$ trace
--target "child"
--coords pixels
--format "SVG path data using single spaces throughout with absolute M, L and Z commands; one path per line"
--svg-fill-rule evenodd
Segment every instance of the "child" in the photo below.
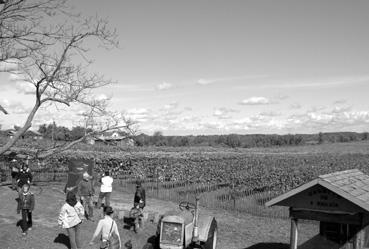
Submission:
M 17 211 L 18 215 L 21 211 L 22 215 L 22 221 L 21 223 L 22 235 L 26 236 L 27 232 L 27 231 L 32 229 L 32 213 L 34 209 L 35 203 L 35 201 L 34 196 L 32 192 L 30 192 L 30 186 L 28 183 L 24 183 L 26 184 L 23 184 L 22 189 L 19 193 L 18 204 Z

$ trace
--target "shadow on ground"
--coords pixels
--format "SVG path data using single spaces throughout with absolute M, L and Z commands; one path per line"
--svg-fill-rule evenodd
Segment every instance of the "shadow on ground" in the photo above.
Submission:
M 62 233 L 59 233 L 57 237 L 54 239 L 54 243 L 57 243 L 65 245 L 68 249 L 71 247 L 70 244 L 69 237 Z
M 289 245 L 288 244 L 280 243 L 259 243 L 254 245 L 253 245 L 249 247 L 243 249 L 289 249 Z
M 20 227 L 22 223 L 22 219 L 21 219 L 17 221 L 16 226 L 16 227 Z

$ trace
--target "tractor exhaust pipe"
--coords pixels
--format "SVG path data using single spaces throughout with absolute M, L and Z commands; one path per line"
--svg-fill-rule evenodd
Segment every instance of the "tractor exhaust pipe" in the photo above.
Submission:
M 193 238 L 193 242 L 197 243 L 199 240 L 199 230 L 198 226 L 199 210 L 199 198 L 200 197 L 196 196 L 195 209 L 194 223 Z

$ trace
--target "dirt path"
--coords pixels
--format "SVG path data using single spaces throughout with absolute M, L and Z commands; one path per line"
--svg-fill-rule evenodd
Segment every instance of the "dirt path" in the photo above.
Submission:
M 21 236 L 20 228 L 15 225 L 19 219 L 19 215 L 16 214 L 16 201 L 17 193 L 4 186 L 0 188 L 0 249 L 66 249 L 68 242 L 65 236 L 65 231 L 57 227 L 57 216 L 61 206 L 64 202 L 64 195 L 61 190 L 64 189 L 62 185 L 54 184 L 50 186 L 45 186 L 31 187 L 36 197 L 36 205 L 34 213 L 34 228 L 25 238 Z M 288 248 L 289 234 L 289 221 L 257 217 L 243 214 L 234 214 L 223 211 L 215 210 L 201 209 L 201 214 L 211 215 L 215 216 L 218 222 L 219 231 L 218 236 L 218 249 L 265 249 L 272 248 L 277 249 Z M 131 239 L 134 249 L 141 249 L 151 235 L 155 234 L 156 225 L 148 222 L 145 226 L 145 230 L 138 234 L 123 228 L 123 224 L 120 225 L 120 233 L 124 242 Z M 177 204 L 148 198 L 146 212 L 163 213 L 167 211 L 177 209 Z M 112 196 L 112 206 L 118 209 L 122 209 L 129 210 L 132 205 L 133 195 L 128 194 L 121 192 L 114 192 Z M 309 224 L 303 224 L 301 230 L 300 241 L 303 242 L 308 238 L 312 237 L 316 232 L 316 226 Z M 83 241 L 88 242 L 96 226 L 96 222 L 87 221 L 82 224 L 83 230 Z M 83 248 L 97 248 L 97 246 L 92 247 L 86 246 Z

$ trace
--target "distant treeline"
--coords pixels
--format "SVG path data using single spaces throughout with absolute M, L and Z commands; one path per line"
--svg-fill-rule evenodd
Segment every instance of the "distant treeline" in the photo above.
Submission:
M 244 148 L 259 147 L 286 146 L 292 146 L 312 144 L 332 143 L 368 140 L 369 138 L 369 133 L 341 132 L 310 134 L 289 134 L 285 135 L 263 134 L 239 135 L 240 134 L 218 135 L 209 135 L 187 136 L 163 136 L 161 132 L 157 132 L 151 136 L 145 134 L 141 134 L 135 137 L 136 145 L 139 146 L 169 146 L 173 147 L 188 146 L 211 146 L 215 147 L 224 146 L 235 148 L 240 147 Z
M 352 132 L 340 132 L 309 134 L 289 134 L 285 135 L 267 134 L 257 134 L 241 135 L 237 134 L 221 135 L 205 135 L 173 136 L 164 136 L 159 130 L 152 135 L 141 134 L 129 138 L 134 139 L 136 146 L 162 146 L 175 147 L 198 146 L 223 147 L 230 147 L 234 148 L 239 147 L 245 148 L 260 147 L 285 146 L 292 146 L 312 144 L 332 143 L 349 142 L 354 141 L 369 140 L 369 133 L 367 132 L 360 133 Z M 70 129 L 62 126 L 58 126 L 55 124 L 44 124 L 39 127 L 38 132 L 45 138 L 57 141 L 72 141 L 82 137 L 91 130 L 87 130 L 83 127 L 77 126 Z M 128 136 L 125 132 L 117 132 L 122 136 Z M 4 136 L 6 135 L 6 131 L 0 131 L 0 135 Z M 110 136 L 112 132 L 104 135 Z

